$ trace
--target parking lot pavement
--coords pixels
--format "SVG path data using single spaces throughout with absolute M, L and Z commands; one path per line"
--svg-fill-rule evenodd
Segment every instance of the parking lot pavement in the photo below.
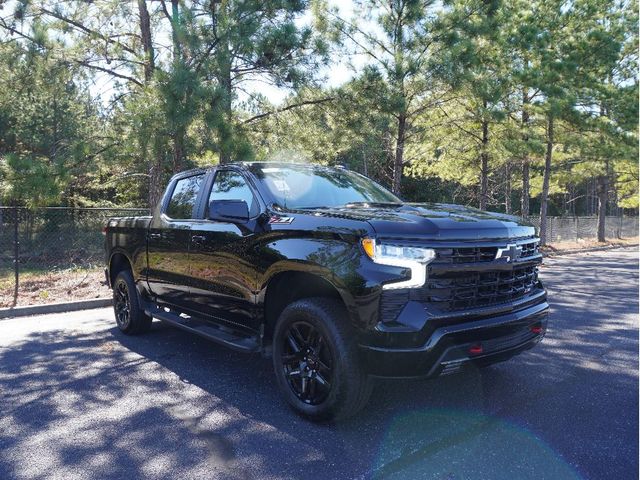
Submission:
M 314 425 L 295 416 L 280 400 L 268 359 L 236 353 L 157 322 L 150 333 L 140 337 L 127 337 L 117 331 L 111 310 L 105 309 L 0 321 L 0 478 L 120 479 L 149 478 L 297 479 L 378 478 L 409 479 L 617 479 L 638 478 L 638 252 L 631 249 L 557 257 L 546 261 L 541 274 L 548 287 L 552 310 L 547 338 L 538 347 L 503 364 L 429 381 L 380 381 L 365 412 L 340 425 Z

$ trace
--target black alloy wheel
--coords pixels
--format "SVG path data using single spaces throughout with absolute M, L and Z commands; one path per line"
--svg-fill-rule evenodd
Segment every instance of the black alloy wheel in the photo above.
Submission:
M 125 270 L 118 273 L 113 284 L 113 304 L 116 323 L 119 329 L 126 334 L 134 334 L 143 333 L 149 330 L 152 324 L 152 317 L 146 314 L 142 306 L 142 301 L 135 285 L 131 271 Z
M 284 398 L 298 414 L 315 421 L 336 421 L 353 415 L 365 406 L 371 393 L 372 383 L 360 361 L 356 331 L 342 302 L 335 298 L 316 297 L 297 300 L 286 307 L 280 315 L 273 333 L 273 362 L 277 383 Z
M 131 303 L 129 294 L 126 283 L 125 281 L 120 281 L 115 285 L 114 292 L 114 308 L 117 325 L 121 330 L 125 330 L 129 327 L 131 319 Z
M 321 332 L 310 323 L 302 320 L 289 325 L 285 334 L 285 343 L 281 360 L 284 374 L 292 391 L 301 401 L 310 405 L 319 405 L 329 396 L 333 379 L 333 370 L 334 360 L 331 353 Z

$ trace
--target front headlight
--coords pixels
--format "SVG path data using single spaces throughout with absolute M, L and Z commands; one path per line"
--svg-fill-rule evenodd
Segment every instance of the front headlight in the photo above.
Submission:
M 375 239 L 365 238 L 362 241 L 362 246 L 366 254 L 376 263 L 393 266 L 408 268 L 412 271 L 410 280 L 384 284 L 382 289 L 417 288 L 423 286 L 426 280 L 426 265 L 435 258 L 436 254 L 435 250 L 428 248 L 377 243 Z

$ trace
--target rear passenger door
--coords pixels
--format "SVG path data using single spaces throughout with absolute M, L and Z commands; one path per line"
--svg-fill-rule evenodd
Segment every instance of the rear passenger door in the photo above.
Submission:
M 253 247 L 257 219 L 261 210 L 260 204 L 247 179 L 237 170 L 223 168 L 216 171 L 210 190 L 206 192 L 203 198 L 205 207 L 200 220 L 194 221 L 190 249 L 190 264 L 192 309 L 198 311 L 202 317 L 229 323 L 234 327 L 243 327 L 253 331 L 255 290 L 257 281 L 255 252 Z M 208 220 L 208 206 L 212 200 L 243 200 L 248 204 L 250 221 L 236 223 Z
M 165 198 L 160 215 L 154 216 L 148 232 L 148 279 L 149 287 L 159 303 L 164 303 L 172 306 L 183 307 L 188 303 L 189 285 L 189 248 L 191 236 L 191 224 L 195 215 L 198 198 L 205 174 L 199 173 L 174 180 L 169 198 Z

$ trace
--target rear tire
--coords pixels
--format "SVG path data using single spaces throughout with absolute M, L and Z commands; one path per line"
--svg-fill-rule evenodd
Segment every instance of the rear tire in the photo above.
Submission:
M 133 335 L 143 333 L 151 329 L 152 317 L 146 314 L 142 308 L 138 292 L 130 270 L 125 270 L 118 273 L 113 285 L 113 304 L 116 321 L 118 327 L 124 334 Z
M 352 416 L 365 406 L 372 392 L 372 382 L 364 370 L 359 359 L 354 329 L 348 322 L 348 313 L 340 301 L 330 298 L 308 298 L 296 301 L 285 308 L 278 321 L 273 336 L 273 361 L 278 386 L 289 405 L 299 414 L 314 421 L 336 421 Z

